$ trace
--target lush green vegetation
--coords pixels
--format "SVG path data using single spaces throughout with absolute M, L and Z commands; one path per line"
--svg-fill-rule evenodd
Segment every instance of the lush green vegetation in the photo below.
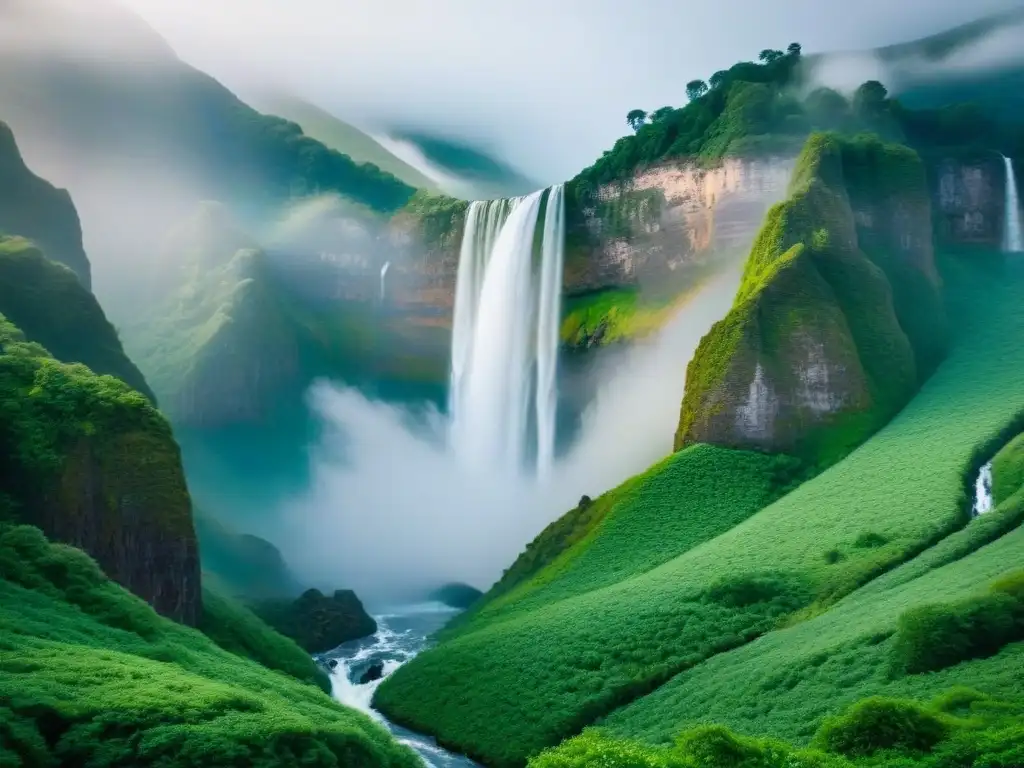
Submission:
M 867 135 L 846 141 L 833 134 L 816 134 L 809 139 L 794 170 L 789 199 L 772 208 L 754 244 L 732 309 L 702 340 L 687 373 L 687 384 L 675 446 L 679 447 L 699 441 L 796 453 L 815 465 L 827 467 L 889 420 L 915 390 L 923 373 L 931 372 L 945 348 L 946 323 L 930 246 L 929 194 L 922 164 L 914 152 Z M 786 402 L 772 418 L 770 435 L 748 434 L 735 418 L 735 410 L 750 398 L 749 383 L 757 378 Z M 799 362 L 814 359 L 814 364 L 844 372 L 834 385 L 839 402 L 822 415 L 807 398 L 800 399 Z M 891 218 L 895 209 L 907 213 L 897 221 Z
M 270 669 L 277 670 L 305 682 L 317 685 L 327 693 L 331 691 L 329 677 L 310 656 L 292 640 L 273 630 L 250 610 L 242 604 L 206 587 L 203 592 L 203 612 L 198 628 L 223 649 L 242 657 L 250 659 Z
M 407 184 L 418 189 L 437 190 L 436 183 L 394 155 L 373 138 L 362 131 L 314 105 L 299 98 L 287 95 L 278 94 L 260 99 L 256 105 L 264 111 L 290 120 L 300 125 L 306 135 L 321 142 L 326 146 L 350 157 L 357 162 L 373 164 Z
M 934 675 L 906 675 L 887 683 L 891 661 L 888 643 L 901 612 L 920 603 L 967 598 L 1015 562 L 1023 534 L 1002 535 L 1021 522 L 1020 497 L 965 527 L 969 505 L 964 493 L 982 462 L 1019 430 L 1024 400 L 1019 374 L 1024 356 L 1015 339 L 1024 331 L 1024 312 L 1017 298 L 1024 284 L 1024 265 L 1013 263 L 994 271 L 983 262 L 953 259 L 944 265 L 951 315 L 958 317 L 958 334 L 947 358 L 912 401 L 890 424 L 842 461 L 741 522 L 729 520 L 726 531 L 667 559 L 653 558 L 646 547 L 608 546 L 601 560 L 613 563 L 608 581 L 583 565 L 586 548 L 596 548 L 610 526 L 583 522 L 582 541 L 590 530 L 597 532 L 573 556 L 581 565 L 567 568 L 559 546 L 517 591 L 495 592 L 439 644 L 393 674 L 379 690 L 377 701 L 390 715 L 497 765 L 515 765 L 632 699 L 637 703 L 615 713 L 606 723 L 613 735 L 661 742 L 689 723 L 716 721 L 743 731 L 808 741 L 824 717 L 868 694 L 932 695 L 942 686 L 970 684 L 993 694 L 1012 694 L 1020 687 L 1018 646 L 1009 646 L 997 656 L 961 664 Z M 675 486 L 665 510 L 692 503 L 697 510 L 750 473 L 731 473 L 728 480 Z M 611 493 L 636 493 L 637 510 L 649 509 L 647 490 L 672 468 L 680 469 L 703 449 L 693 447 Z M 660 537 L 666 550 L 680 529 L 669 527 Z M 627 537 L 644 537 L 645 525 L 633 524 Z
M 110 582 L 90 559 L 78 550 L 48 543 L 36 528 L 6 527 L 0 535 L 0 765 L 179 766 L 264 766 L 301 765 L 334 768 L 339 765 L 418 767 L 420 760 L 364 715 L 340 707 L 318 689 L 223 650 L 203 634 L 159 617 L 144 603 Z
M 592 729 L 528 761 L 530 768 L 582 768 L 597 765 L 606 768 L 853 768 L 857 766 L 876 766 L 880 768 L 945 768 L 975 766 L 1006 768 L 1018 764 L 1024 754 L 1024 729 L 1021 725 L 1024 703 L 1021 699 L 1003 700 L 966 688 L 954 688 L 924 704 L 909 700 L 875 697 L 859 701 L 842 714 L 828 719 L 819 729 L 812 748 L 800 748 L 778 739 L 743 736 L 717 725 L 692 726 L 677 735 L 671 745 L 656 746 L 632 740 L 613 738 Z
M 1000 504 L 1014 494 L 1024 486 L 1024 434 L 1021 434 L 1005 446 L 993 459 L 993 499 L 996 504 Z
M 50 183 L 38 177 L 25 165 L 10 128 L 0 121 L 0 233 L 22 236 L 37 242 L 51 258 L 69 267 L 87 289 L 90 285 L 90 264 L 83 248 L 81 227 L 75 207 L 67 191 L 53 187 Z
M 116 330 L 106 318 L 97 300 L 68 268 L 49 260 L 29 242 L 21 238 L 7 238 L 0 236 L 0 311 L 32 341 L 40 344 L 59 360 L 68 363 L 82 363 L 98 374 L 108 374 L 120 379 L 152 400 L 153 396 L 143 376 L 124 352 Z
M 969 86 L 952 88 L 957 97 L 938 100 L 919 93 L 909 101 L 929 108 L 911 109 L 890 96 L 883 84 L 868 80 L 849 98 L 829 87 L 812 88 L 814 67 L 820 60 L 819 56 L 806 63 L 798 44 L 792 44 L 787 51 L 762 50 L 758 63 L 742 62 L 712 75 L 708 81 L 693 80 L 685 88 L 689 103 L 680 108 L 664 107 L 654 111 L 632 110 L 625 121 L 636 133 L 622 137 L 602 157 L 572 180 L 570 195 L 591 201 L 598 186 L 626 179 L 638 168 L 667 160 L 690 159 L 706 165 L 728 155 L 795 155 L 810 132 L 835 131 L 850 135 L 870 130 L 892 141 L 906 142 L 918 150 L 941 148 L 981 148 L 990 153 L 997 147 L 1010 156 L 1024 155 L 1024 131 L 1021 127 L 992 119 L 992 112 L 1007 111 L 998 99 L 987 98 L 985 111 L 971 103 L 975 94 Z M 982 79 L 1002 90 L 1007 102 L 1018 76 L 1007 85 L 987 76 Z M 949 90 L 949 77 L 938 85 L 918 84 L 917 90 Z

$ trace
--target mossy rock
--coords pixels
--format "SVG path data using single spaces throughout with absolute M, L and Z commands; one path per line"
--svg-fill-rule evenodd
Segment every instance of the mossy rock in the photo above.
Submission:
M 808 141 L 795 170 L 789 199 L 771 209 L 751 252 L 735 302 L 728 315 L 703 338 L 687 371 L 687 384 L 676 441 L 676 449 L 699 442 L 793 454 L 819 465 L 831 464 L 876 431 L 905 404 L 920 382 L 918 357 L 930 371 L 944 347 L 945 319 L 938 296 L 939 284 L 931 249 L 925 174 L 889 172 L 911 161 L 903 148 L 893 148 L 873 138 L 846 140 L 820 133 Z M 900 213 L 891 221 L 860 206 L 876 186 Z M 930 303 L 918 312 L 914 297 L 927 296 Z M 871 244 L 873 259 L 861 248 L 861 240 Z
M 111 376 L 98 376 L 84 366 L 58 363 L 40 345 L 27 342 L 20 331 L 0 315 L 0 445 L 4 458 L 0 465 L 0 482 L 10 500 L 9 518 L 37 526 L 55 540 L 79 547 L 95 558 L 108 576 L 150 603 L 160 613 L 191 625 L 198 620 L 201 600 L 198 550 L 179 448 L 165 419 L 143 395 Z

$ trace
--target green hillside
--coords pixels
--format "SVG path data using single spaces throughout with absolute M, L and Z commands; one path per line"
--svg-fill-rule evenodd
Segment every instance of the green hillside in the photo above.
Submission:
M 110 582 L 87 556 L 77 550 L 48 543 L 35 528 L 0 526 L 0 732 L 0 764 L 43 766 L 72 765 L 111 766 L 258 766 L 303 765 L 330 768 L 347 765 L 414 768 L 420 761 L 367 717 L 338 706 L 320 690 L 220 648 L 200 632 L 158 617 L 147 605 Z M 234 642 L 247 629 L 244 616 L 229 615 Z M 216 605 L 219 618 L 229 609 Z
M 360 163 L 370 163 L 415 188 L 439 191 L 436 183 L 391 153 L 369 135 L 311 103 L 287 94 L 276 94 L 254 99 L 254 104 L 264 112 L 279 116 L 298 124 L 306 135 Z
M 379 690 L 376 701 L 391 716 L 496 765 L 516 765 L 632 700 L 640 713 L 650 693 L 682 673 L 728 658 L 727 651 L 755 656 L 767 641 L 749 642 L 777 628 L 821 615 L 821 621 L 856 599 L 858 587 L 875 591 L 968 554 L 1020 522 L 1017 506 L 981 519 L 950 539 L 967 522 L 965 490 L 982 461 L 1013 433 L 1006 430 L 1024 414 L 1023 354 L 1016 340 L 1024 330 L 1024 313 L 1017 298 L 1024 287 L 1024 266 L 1016 262 L 995 273 L 987 261 L 969 262 L 950 257 L 944 261 L 951 313 L 959 322 L 948 357 L 914 399 L 888 426 L 842 461 L 769 506 L 756 473 L 732 474 L 727 485 L 699 465 L 709 448 L 692 446 L 592 504 L 596 514 L 572 513 L 538 539 L 472 616 L 448 632 L 442 643 L 395 673 Z M 997 559 L 956 577 L 958 594 L 965 595 L 1012 564 L 1012 559 Z M 688 515 L 711 521 L 726 511 L 735 516 L 743 503 L 750 511 L 742 523 L 734 517 L 698 529 L 686 524 L 687 537 L 677 535 Z M 795 714 L 785 733 L 807 733 L 826 710 L 834 711 L 839 704 L 824 696 L 814 717 L 802 722 Z M 879 604 L 878 622 L 891 621 L 899 596 Z M 615 553 L 607 576 L 586 553 Z M 772 700 L 746 700 L 743 710 L 772 710 Z M 663 710 L 652 704 L 643 723 L 658 723 Z M 722 512 L 716 505 L 725 486 L 733 498 Z M 626 709 L 609 722 L 633 723 Z M 1013 548 L 1014 537 L 997 546 Z

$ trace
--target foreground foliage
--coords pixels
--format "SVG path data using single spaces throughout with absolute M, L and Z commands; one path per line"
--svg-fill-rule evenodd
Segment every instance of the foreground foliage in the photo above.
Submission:
M 158 617 L 149 607 L 106 579 L 93 562 L 78 550 L 48 543 L 36 529 L 25 527 L 0 529 L 0 737 L 0 765 L 179 766 L 321 766 L 356 765 L 413 768 L 420 761 L 363 715 L 337 706 L 319 690 L 223 650 L 199 632 Z
M 966 687 L 949 690 L 925 705 L 912 700 L 873 697 L 857 702 L 846 711 L 827 720 L 816 734 L 812 748 L 800 748 L 779 739 L 741 736 L 720 725 L 694 726 L 677 735 L 671 745 L 653 745 L 632 740 L 612 738 L 596 730 L 591 730 L 529 760 L 530 768 L 582 768 L 596 765 L 605 768 L 848 768 L 873 765 L 879 768 L 972 768 L 976 766 L 1012 768 L 1024 757 L 1024 699 L 1006 700 L 991 697 Z

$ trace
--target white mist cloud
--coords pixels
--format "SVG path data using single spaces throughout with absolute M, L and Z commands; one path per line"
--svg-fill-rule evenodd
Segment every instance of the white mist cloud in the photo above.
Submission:
M 595 374 L 603 384 L 585 414 L 577 441 L 557 463 L 548 482 L 542 485 L 529 478 L 474 474 L 465 470 L 445 447 L 446 419 L 434 409 L 414 411 L 369 400 L 356 391 L 320 383 L 311 391 L 311 404 L 327 426 L 325 439 L 312 452 L 313 481 L 307 494 L 287 505 L 280 516 L 288 530 L 276 538 L 299 577 L 330 589 L 344 584 L 372 601 L 455 580 L 487 588 L 545 525 L 576 505 L 583 494 L 596 497 L 670 453 L 684 387 L 686 367 L 702 335 L 728 311 L 740 277 L 734 268 L 708 284 L 657 338 L 606 359 Z
M 806 51 L 855 50 L 917 38 L 989 13 L 1021 6 L 1020 0 L 902 0 L 864 0 L 840 5 L 813 0 L 720 0 L 714 3 L 684 3 L 677 0 L 641 0 L 627 5 L 615 0 L 518 0 L 514 4 L 473 0 L 123 0 L 153 23 L 185 58 L 240 89 L 276 83 L 366 127 L 419 126 L 487 146 L 531 176 L 545 183 L 570 177 L 589 164 L 626 131 L 624 116 L 631 109 L 684 103 L 684 82 L 756 56 L 761 49 L 801 41 Z

